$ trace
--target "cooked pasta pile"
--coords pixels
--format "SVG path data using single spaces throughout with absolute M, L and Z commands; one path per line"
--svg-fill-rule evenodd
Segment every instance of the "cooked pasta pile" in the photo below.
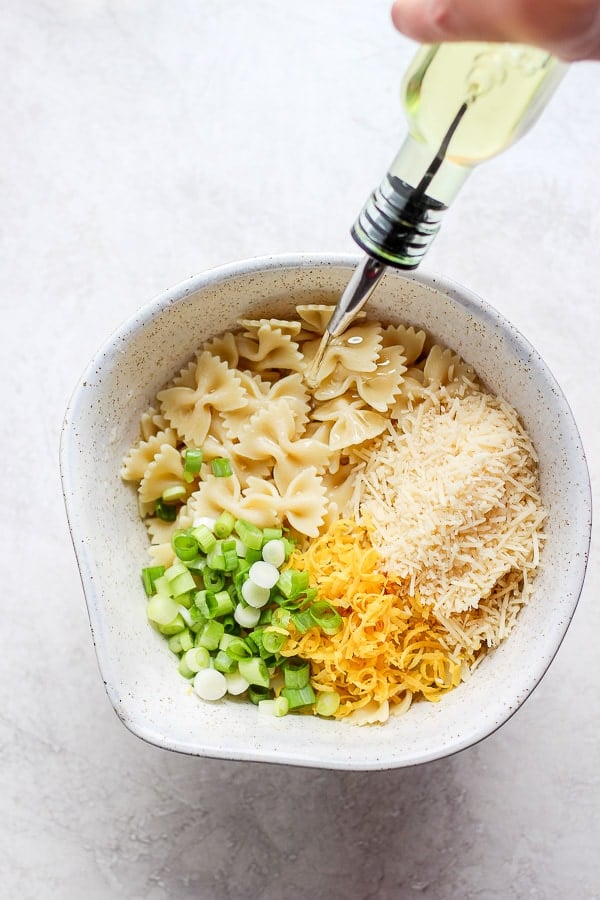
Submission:
M 424 331 L 362 319 L 332 343 L 325 356 L 320 384 L 313 390 L 305 380 L 333 308 L 320 305 L 297 306 L 298 319 L 244 319 L 239 329 L 205 341 L 194 358 L 156 397 L 156 404 L 141 417 L 141 436 L 123 461 L 122 478 L 138 483 L 139 509 L 149 532 L 151 557 L 156 566 L 171 566 L 175 560 L 172 535 L 225 513 L 263 529 L 282 525 L 299 544 L 292 564 L 309 572 L 314 586 L 342 614 L 343 626 L 334 636 L 313 628 L 300 635 L 290 624 L 282 656 L 307 658 L 311 665 L 311 684 L 318 693 L 337 691 L 341 701 L 336 716 L 352 721 L 384 721 L 390 705 L 406 711 L 414 696 L 434 701 L 469 675 L 488 648 L 495 646 L 510 633 L 521 605 L 527 601 L 539 559 L 544 513 L 539 494 L 536 454 L 512 407 L 482 389 L 472 368 L 449 349 L 430 343 Z M 201 448 L 204 463 L 192 476 L 184 467 L 186 450 Z M 217 478 L 210 461 L 228 459 L 232 475 Z

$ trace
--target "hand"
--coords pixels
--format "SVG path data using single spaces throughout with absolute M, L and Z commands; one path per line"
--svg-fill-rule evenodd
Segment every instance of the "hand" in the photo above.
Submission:
M 393 0 L 392 19 L 397 28 L 411 38 L 426 43 L 476 40 L 523 43 L 542 47 L 566 61 L 589 59 L 600 60 L 600 0 Z

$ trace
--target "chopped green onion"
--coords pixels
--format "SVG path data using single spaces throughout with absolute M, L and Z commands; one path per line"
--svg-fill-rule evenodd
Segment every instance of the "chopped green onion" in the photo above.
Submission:
M 280 574 L 278 569 L 273 564 L 260 560 L 253 563 L 250 568 L 248 575 L 250 580 L 260 587 L 265 588 L 270 590 L 277 583 Z
M 282 540 L 278 539 L 274 539 L 264 543 L 262 550 L 262 556 L 264 561 L 273 565 L 278 568 L 285 562 L 285 548 Z
M 176 506 L 165 504 L 162 499 L 158 499 L 155 504 L 154 515 L 163 521 L 172 522 L 176 520 L 178 514 L 178 510 Z
M 257 608 L 262 608 L 269 601 L 270 593 L 268 588 L 259 586 L 249 578 L 242 584 L 241 592 L 242 597 L 248 605 Z
M 173 597 L 178 597 L 196 589 L 196 584 L 192 575 L 186 568 L 184 572 L 179 574 L 174 579 L 170 580 L 170 586 Z
M 270 686 L 270 676 L 266 665 L 263 659 L 256 657 L 251 657 L 253 658 L 240 660 L 238 664 L 240 674 L 247 680 L 250 685 L 266 687 Z
M 340 697 L 338 693 L 334 691 L 332 692 L 318 692 L 317 695 L 315 705 L 315 711 L 319 716 L 329 717 L 335 714 L 340 704 Z
M 246 659 L 252 657 L 252 652 L 246 641 L 238 636 L 224 634 L 219 645 L 219 649 L 224 651 L 233 659 L 237 661 L 241 659 Z
M 273 693 L 272 689 L 259 686 L 250 685 L 248 692 L 249 699 L 256 705 L 262 700 L 273 698 Z
M 213 619 L 205 623 L 198 635 L 196 642 L 196 646 L 201 646 L 210 651 L 217 650 L 221 639 L 224 633 L 224 626 L 218 621 Z
M 175 485 L 164 490 L 162 494 L 162 501 L 166 504 L 174 504 L 186 498 L 187 492 L 184 485 Z
M 225 559 L 218 542 L 207 554 L 207 562 L 208 568 L 219 571 L 225 571 Z
M 303 611 L 291 612 L 291 620 L 296 629 L 302 634 L 305 634 L 311 627 L 315 627 L 315 622 L 309 610 Z
M 184 657 L 187 666 L 194 673 L 208 667 L 210 663 L 210 656 L 207 648 L 201 647 L 193 647 L 185 652 Z
M 247 629 L 252 628 L 257 625 L 260 618 L 260 610 L 250 606 L 245 606 L 242 604 L 238 604 L 235 609 L 234 616 L 235 621 L 242 627 Z
M 278 717 L 283 717 L 289 712 L 289 704 L 287 698 L 283 696 L 280 696 L 274 699 L 270 699 L 260 700 L 258 703 L 259 712 Z
M 178 654 L 182 652 L 185 652 L 193 647 L 193 641 L 191 633 L 189 629 L 185 629 L 185 630 L 174 635 L 168 639 L 168 648 L 174 653 Z
M 207 565 L 205 557 L 200 555 L 198 555 L 191 560 L 186 560 L 185 564 L 189 571 L 197 575 L 202 575 L 205 568 L 206 570 Z
M 288 627 L 291 619 L 291 615 L 289 611 L 285 609 L 277 609 L 273 610 L 271 620 L 272 624 L 284 628 Z
M 192 481 L 194 476 L 200 473 L 203 460 L 203 454 L 202 450 L 195 448 L 187 448 L 184 454 L 184 475 L 192 476 L 188 481 Z
M 229 511 L 223 511 L 215 522 L 214 533 L 217 538 L 225 538 L 229 536 L 233 530 L 235 522 L 234 516 Z
M 258 561 L 262 561 L 262 551 L 247 547 L 245 558 L 249 566 L 254 563 Z
M 217 592 L 206 592 L 205 603 L 208 610 L 208 618 L 218 618 L 227 614 L 234 610 L 234 604 L 229 593 L 225 589 Z
M 239 627 L 234 618 L 233 615 L 225 615 L 221 621 L 224 627 L 225 633 L 232 634 L 239 634 Z
M 312 705 L 315 701 L 315 694 L 310 684 L 306 684 L 303 688 L 299 689 L 290 688 L 286 687 L 282 689 L 281 694 L 283 696 L 288 700 L 290 710 L 309 705 Z
M 194 676 L 194 691 L 203 699 L 213 701 L 220 699 L 224 696 L 227 690 L 227 683 L 223 674 L 215 669 L 209 668 L 202 669 Z
M 285 630 L 271 626 L 267 626 L 262 633 L 262 644 L 266 652 L 270 654 L 276 654 L 281 650 L 289 636 L 288 632 Z
M 296 663 L 292 660 L 288 660 L 284 667 L 284 679 L 286 688 L 301 690 L 309 684 L 310 676 L 310 668 L 307 662 Z
M 156 579 L 162 577 L 165 572 L 165 566 L 152 566 L 143 568 L 141 573 L 143 585 L 147 596 L 151 596 L 156 593 L 155 583 Z
M 232 572 L 238 570 L 239 559 L 237 553 L 235 549 L 227 549 L 223 551 L 224 567 L 224 571 L 228 572 Z
M 233 474 L 231 464 L 229 459 L 223 457 L 212 459 L 211 466 L 213 475 L 217 477 L 228 477 Z
M 190 668 L 186 661 L 185 654 L 181 658 L 178 665 L 178 670 L 181 675 L 185 678 L 190 679 L 195 675 L 198 670 L 194 670 Z
M 227 692 L 234 696 L 238 696 L 248 690 L 248 682 L 240 675 L 239 671 L 235 671 L 225 674 L 227 686 Z
M 204 571 L 202 575 L 205 588 L 215 592 L 223 589 L 225 581 L 223 576 L 221 573 L 214 571 L 207 567 Z
M 213 659 L 214 668 L 223 673 L 231 673 L 237 668 L 237 662 L 223 650 L 219 650 Z
M 295 599 L 309 587 L 309 573 L 306 571 L 298 571 L 294 569 L 287 569 L 278 576 L 277 587 L 286 599 L 291 600 Z
M 159 631 L 166 636 L 174 635 L 186 629 L 186 623 L 180 613 L 178 613 L 175 618 L 169 624 L 157 624 L 156 626 Z
M 244 519 L 237 519 L 234 526 L 235 531 L 245 546 L 250 549 L 260 551 L 262 547 L 263 539 L 263 532 L 256 526 Z M 262 558 L 260 553 L 258 559 Z
M 195 538 L 190 534 L 186 532 L 176 532 L 171 539 L 171 544 L 174 551 L 178 558 L 183 561 L 188 562 L 196 558 L 198 551 L 198 544 Z
M 296 542 L 284 536 L 283 540 L 285 548 L 286 554 L 286 560 L 289 559 L 290 555 L 295 551 Z
M 211 550 L 212 550 L 216 543 L 216 537 L 208 527 L 204 524 L 194 528 L 191 533 L 198 544 L 203 553 L 207 554 Z
M 167 625 L 173 621 L 179 613 L 178 605 L 173 599 L 156 593 L 149 601 L 147 607 L 147 613 L 148 619 L 158 625 Z
M 263 530 L 263 546 L 267 544 L 270 541 L 280 539 L 282 538 L 282 528 L 266 527 Z
M 342 625 L 342 618 L 338 612 L 326 601 L 316 601 L 309 609 L 311 615 L 317 625 L 328 635 L 333 635 L 337 633 Z

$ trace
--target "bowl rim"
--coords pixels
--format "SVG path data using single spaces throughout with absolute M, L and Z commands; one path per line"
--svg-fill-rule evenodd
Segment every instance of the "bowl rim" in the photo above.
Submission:
M 349 759 L 336 763 L 307 759 L 301 753 L 295 758 L 265 751 L 253 752 L 212 753 L 181 743 L 127 716 L 121 707 L 109 669 L 107 643 L 110 639 L 94 587 L 93 557 L 86 542 L 77 539 L 78 511 L 76 493 L 73 489 L 72 457 L 75 453 L 74 441 L 78 409 L 83 399 L 83 387 L 123 340 L 146 327 L 159 312 L 208 286 L 214 286 L 238 277 L 272 270 L 326 268 L 346 268 L 351 271 L 363 257 L 356 253 L 305 252 L 276 254 L 251 257 L 211 267 L 187 278 L 164 290 L 134 312 L 103 341 L 77 381 L 66 408 L 60 436 L 59 465 L 66 516 L 82 585 L 98 666 L 108 697 L 117 716 L 129 731 L 151 745 L 188 755 L 364 771 L 410 766 L 448 757 L 477 744 L 502 727 L 522 706 L 538 685 L 552 663 L 568 631 L 584 585 L 591 540 L 592 498 L 589 470 L 578 427 L 565 394 L 545 361 L 526 337 L 497 309 L 469 288 L 446 276 L 424 271 L 401 271 L 403 277 L 449 296 L 467 310 L 490 316 L 501 329 L 511 335 L 528 353 L 531 363 L 540 369 L 570 421 L 572 439 L 579 463 L 577 476 L 581 489 L 584 517 L 588 523 L 579 540 L 579 588 L 574 592 L 563 625 L 554 629 L 552 644 L 538 660 L 525 689 L 501 721 L 467 730 L 451 747 L 434 749 L 411 760 L 360 761 Z

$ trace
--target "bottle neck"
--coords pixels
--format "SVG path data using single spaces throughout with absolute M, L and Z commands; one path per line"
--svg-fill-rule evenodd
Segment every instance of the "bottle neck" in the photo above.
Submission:
M 409 135 L 400 149 L 382 183 L 370 196 L 353 226 L 350 234 L 368 255 L 386 264 L 405 269 L 413 269 L 418 266 L 440 228 L 442 215 L 453 200 L 471 171 L 470 167 L 459 166 L 444 159 L 436 159 L 435 152 Z

